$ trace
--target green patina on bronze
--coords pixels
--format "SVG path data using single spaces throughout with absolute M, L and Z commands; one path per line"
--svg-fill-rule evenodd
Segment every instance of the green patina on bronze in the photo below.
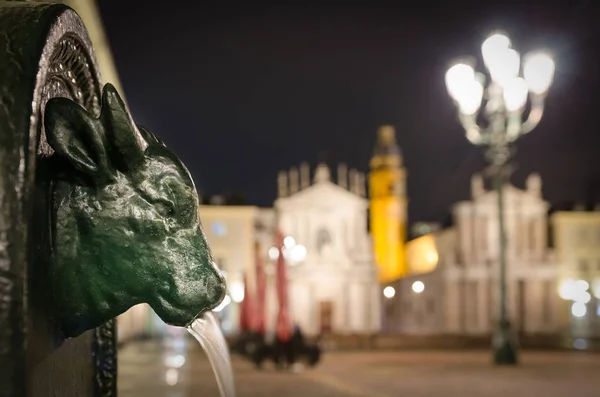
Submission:
M 53 304 L 58 321 L 66 337 L 76 336 L 117 316 L 138 303 L 147 302 L 167 324 L 186 326 L 201 313 L 218 305 L 225 295 L 225 283 L 214 263 L 198 218 L 198 197 L 191 176 L 180 160 L 158 139 L 146 129 L 136 126 L 114 87 L 107 84 L 103 91 L 100 117 L 96 118 L 70 99 L 56 97 L 47 103 L 44 119 L 48 143 L 56 152 L 45 162 L 51 173 L 49 189 L 52 204 L 51 225 Z

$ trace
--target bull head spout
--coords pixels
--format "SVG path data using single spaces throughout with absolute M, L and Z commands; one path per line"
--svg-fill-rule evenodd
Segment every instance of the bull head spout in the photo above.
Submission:
M 53 226 L 52 238 L 52 280 L 54 293 L 53 302 L 63 333 L 70 338 L 112 319 L 138 303 L 148 303 L 165 322 L 174 325 L 185 326 L 201 313 L 217 306 L 225 295 L 225 283 L 212 258 L 198 217 L 198 196 L 189 172 L 177 157 L 158 139 L 146 129 L 136 126 L 114 87 L 107 84 L 103 92 L 101 115 L 96 119 L 79 105 L 65 98 L 52 99 L 48 102 L 45 113 L 45 125 L 48 142 L 55 151 L 54 158 L 57 170 L 51 187 Z

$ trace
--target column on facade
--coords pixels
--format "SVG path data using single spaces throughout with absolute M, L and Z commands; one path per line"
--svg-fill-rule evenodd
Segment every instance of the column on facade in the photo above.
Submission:
M 466 217 L 467 227 L 470 245 L 469 243 L 469 266 L 473 266 L 473 265 L 477 260 L 477 243 L 476 238 L 477 234 L 476 223 L 475 210 L 473 206 L 469 212 L 469 213 Z
M 471 222 L 470 218 L 466 212 L 462 211 L 458 214 L 458 228 L 459 236 L 460 248 L 462 259 L 465 265 L 470 265 L 472 262 L 472 235 Z
M 523 211 L 519 211 L 516 217 L 515 239 L 516 257 L 521 260 L 526 259 L 527 245 L 527 235 L 526 220 L 523 215 Z
M 353 247 L 355 252 L 364 252 L 364 246 L 366 238 L 364 238 L 366 230 L 366 218 L 365 214 L 361 213 L 354 216 L 353 223 L 354 230 L 353 231 Z
M 507 304 L 509 311 L 509 317 L 515 331 L 520 330 L 521 325 L 519 322 L 519 291 L 519 283 L 517 278 L 511 277 L 509 276 L 507 279 L 507 289 L 508 287 L 507 296 Z
M 476 281 L 477 285 L 477 298 L 479 302 L 477 306 L 478 314 L 477 318 L 478 320 L 478 324 L 477 328 L 480 333 L 487 333 L 489 330 L 489 324 L 488 320 L 489 316 L 488 309 L 488 286 L 485 278 L 481 277 Z
M 495 282 L 495 278 L 491 276 L 491 272 L 487 273 L 485 278 L 485 282 L 487 286 L 487 298 L 486 300 L 487 304 L 486 308 L 487 308 L 486 320 L 488 325 L 487 326 L 488 331 L 491 332 L 498 319 L 497 315 L 498 307 L 498 301 L 497 296 L 499 292 L 497 287 L 497 283 Z
M 507 200 L 506 208 L 504 214 L 504 229 L 506 240 L 506 251 L 507 259 L 513 264 L 516 257 L 516 238 L 515 231 L 518 227 L 517 220 L 517 212 L 514 205 Z M 498 259 L 499 257 L 499 249 L 498 251 Z
M 276 320 L 278 309 L 278 300 L 276 290 L 276 280 L 274 274 L 269 274 L 267 278 L 266 309 L 265 307 L 266 317 L 266 327 L 267 333 L 271 334 L 275 332 L 276 328 Z
M 460 286 L 459 281 L 454 279 L 445 279 L 446 287 L 445 286 L 446 295 L 444 301 L 444 331 L 450 333 L 461 333 L 460 319 L 461 311 Z
M 545 252 L 547 245 L 547 222 L 546 217 L 544 212 L 543 216 L 539 216 L 536 223 L 535 234 L 536 232 L 536 254 L 535 258 L 536 262 L 540 263 L 544 260 Z
M 470 277 L 466 282 L 467 286 L 466 293 L 466 307 L 467 329 L 467 333 L 470 334 L 477 333 L 478 326 L 479 322 L 479 310 L 480 302 L 478 298 L 477 280 Z
M 370 316 L 370 321 L 369 332 L 373 333 L 377 333 L 381 331 L 382 325 L 382 298 L 381 289 L 376 279 L 374 281 L 370 286 L 371 300 L 370 298 L 371 303 L 369 307 L 368 313 Z M 397 324 L 397 322 L 394 318 L 392 324 Z M 398 311 L 397 309 L 394 313 L 395 317 L 399 311 Z
M 311 308 L 314 304 L 309 284 L 299 282 L 297 283 L 290 283 L 290 287 L 291 318 L 293 319 L 293 323 L 299 325 L 304 332 L 311 329 Z
M 348 324 L 348 331 L 352 333 L 357 333 L 361 332 L 362 324 L 363 320 L 366 316 L 365 305 L 369 303 L 366 301 L 361 283 L 356 281 L 352 281 L 350 285 L 349 291 L 350 297 L 350 314 L 349 312 L 350 321 Z

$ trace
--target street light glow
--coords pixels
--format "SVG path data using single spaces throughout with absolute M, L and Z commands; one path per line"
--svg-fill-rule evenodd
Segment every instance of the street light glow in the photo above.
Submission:
M 471 80 L 473 81 L 465 82 L 461 96 L 457 101 L 459 105 L 460 112 L 465 115 L 474 115 L 480 108 L 484 90 L 484 88 L 480 82 L 476 80 Z
M 288 236 L 284 238 L 284 244 L 286 248 L 292 248 L 296 243 L 294 238 L 290 236 Z
M 521 109 L 525 104 L 527 100 L 528 90 L 528 86 L 524 79 L 517 77 L 513 77 L 513 78 L 506 80 L 503 87 L 504 88 L 503 95 L 506 109 L 511 112 L 517 111 Z
M 425 287 L 424 283 L 420 281 L 415 281 L 412 285 L 412 291 L 418 294 L 422 293 L 424 291 Z
M 464 90 L 466 85 L 475 80 L 475 73 L 472 66 L 462 63 L 458 63 L 449 68 L 445 76 L 445 80 L 448 92 L 452 98 L 458 102 L 465 96 Z
M 270 247 L 268 253 L 270 259 L 273 260 L 277 260 L 279 257 L 279 249 L 276 247 Z
M 575 285 L 574 286 L 575 281 L 571 279 L 566 279 L 560 284 L 559 291 L 559 295 L 562 299 L 567 300 L 571 300 L 574 295 Z
M 244 286 L 241 282 L 237 281 L 235 281 L 230 284 L 229 288 L 232 300 L 237 303 L 242 302 L 244 299 L 245 292 L 244 291 Z
M 540 52 L 538 53 L 530 54 L 525 56 L 525 61 L 523 70 L 523 74 L 530 91 L 535 94 L 540 95 L 546 93 L 552 83 L 555 70 L 555 64 L 551 57 L 547 54 Z
M 592 291 L 594 296 L 598 299 L 600 299 L 600 279 L 595 279 L 592 284 Z
M 296 262 L 301 262 L 305 259 L 307 251 L 305 247 L 302 245 L 295 245 L 290 249 L 289 256 L 291 261 Z
M 573 316 L 579 318 L 584 317 L 587 313 L 587 308 L 585 304 L 586 303 L 578 302 L 574 302 L 571 307 L 571 312 Z
M 586 291 L 589 289 L 589 284 L 587 281 L 583 280 L 578 280 L 575 282 L 576 288 L 577 288 L 581 290 Z
M 388 299 L 390 299 L 394 297 L 395 295 L 395 290 L 393 287 L 389 286 L 388 286 L 384 288 L 383 293 L 384 297 Z
M 569 300 L 573 301 L 573 302 L 585 304 L 591 301 L 591 295 L 588 291 L 589 287 L 590 287 L 588 282 L 584 280 L 579 280 L 567 279 L 562 282 L 559 290 L 559 294 L 562 299 Z
M 489 68 L 493 65 L 497 63 L 497 59 L 501 57 L 504 52 L 510 47 L 510 39 L 506 36 L 500 33 L 496 33 L 487 38 L 482 44 L 481 50 L 485 65 Z
M 499 53 L 497 58 L 488 67 L 491 76 L 494 81 L 503 86 L 512 79 L 518 76 L 520 68 L 520 55 L 516 50 L 508 48 Z

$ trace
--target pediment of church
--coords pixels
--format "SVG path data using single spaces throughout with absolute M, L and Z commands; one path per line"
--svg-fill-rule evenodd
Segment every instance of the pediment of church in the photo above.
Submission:
M 321 207 L 335 207 L 333 208 L 348 207 L 354 208 L 368 206 L 368 200 L 361 197 L 329 181 L 324 181 L 315 184 L 307 188 L 288 197 L 278 199 L 275 205 L 279 208 L 288 208 L 308 206 L 312 208 Z
M 512 203 L 518 203 L 528 205 L 544 205 L 546 202 L 541 198 L 525 190 L 520 189 L 512 185 L 508 184 L 504 186 L 504 198 L 506 203 L 510 205 Z M 487 203 L 497 205 L 498 196 L 496 191 L 492 190 L 485 193 L 482 197 L 476 201 L 482 203 Z
M 504 202 L 507 209 L 517 206 L 518 207 L 535 207 L 545 209 L 549 208 L 549 204 L 541 197 L 526 190 L 520 189 L 510 184 L 506 184 L 503 188 Z M 472 201 L 465 201 L 457 203 L 455 207 L 458 209 L 468 207 L 497 207 L 498 197 L 496 190 L 491 190 L 484 193 Z

